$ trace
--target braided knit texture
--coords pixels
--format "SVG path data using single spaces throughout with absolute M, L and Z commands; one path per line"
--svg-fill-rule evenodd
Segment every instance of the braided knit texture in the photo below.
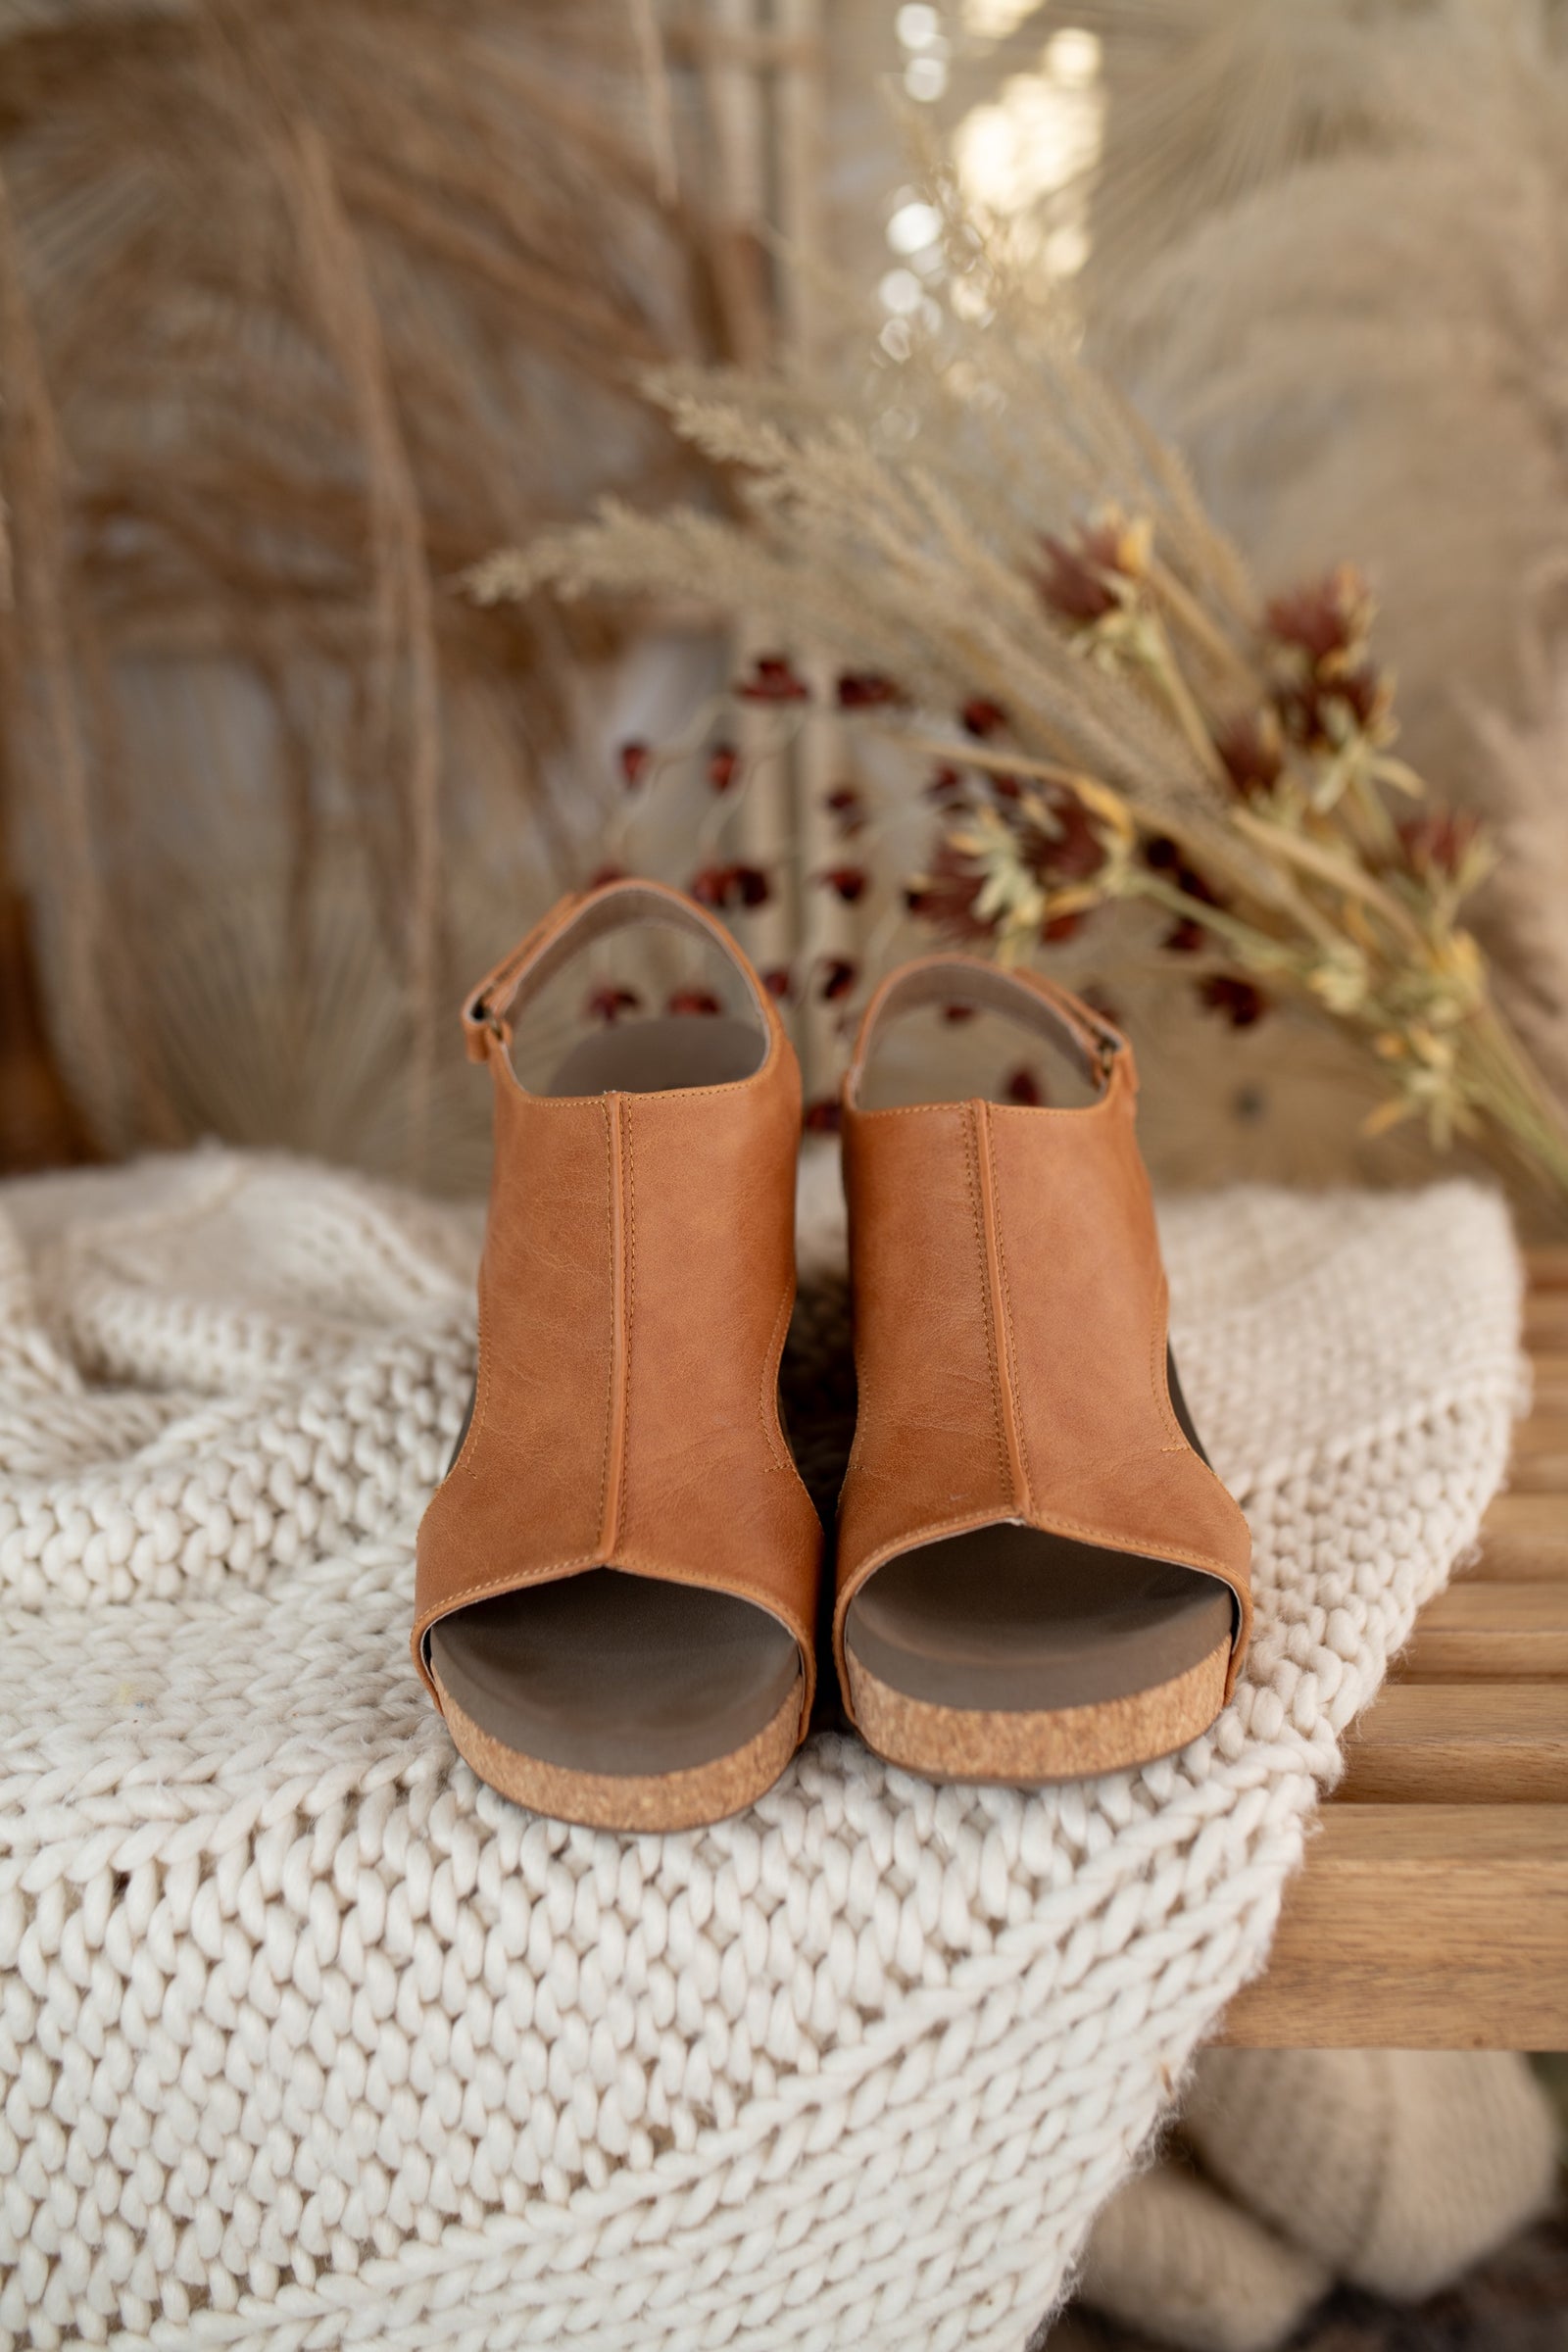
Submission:
M 1171 1206 L 1163 1217 L 1182 1382 L 1218 1466 L 1254 1530 L 1258 1632 L 1235 1699 L 1210 1736 L 1154 1767 L 1039 1792 L 927 1785 L 822 1732 L 752 1813 L 696 1835 L 614 1837 L 535 1818 L 482 1788 L 456 1757 L 409 1664 L 413 1527 L 462 1420 L 472 1361 L 473 1217 L 300 1163 L 217 1152 L 0 1189 L 0 2341 L 430 2351 L 590 2343 L 596 2352 L 1021 2351 L 1063 2291 L 1093 2214 L 1130 2168 L 1226 1997 L 1256 1968 L 1345 1728 L 1476 1528 L 1503 1471 L 1518 1390 L 1519 1269 L 1501 1205 L 1458 1183 L 1405 1198 L 1246 1191 Z M 818 1288 L 798 1326 L 791 1425 L 809 1458 L 813 1394 L 843 1409 L 843 1323 Z

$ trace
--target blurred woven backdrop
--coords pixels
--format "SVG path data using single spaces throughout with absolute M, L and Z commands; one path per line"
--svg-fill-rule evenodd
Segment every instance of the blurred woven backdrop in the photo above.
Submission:
M 786 0 L 12 0 L 0 10 L 0 269 L 5 964 L 3 1153 L 12 1160 L 220 1135 L 319 1152 L 454 1188 L 480 1179 L 486 1103 L 452 1049 L 451 1008 L 466 983 L 560 887 L 601 866 L 621 814 L 616 744 L 668 734 L 736 657 L 697 613 L 474 607 L 454 585 L 463 566 L 614 489 L 640 501 L 724 497 L 636 397 L 637 371 L 667 357 L 754 359 L 826 337 L 833 305 L 780 268 L 765 229 L 862 289 L 896 328 L 938 262 L 883 79 L 949 135 L 969 191 L 1027 233 L 1113 368 L 1193 458 L 1203 490 L 1268 585 L 1353 556 L 1380 586 L 1413 751 L 1446 793 L 1493 813 L 1509 852 L 1485 925 L 1513 1007 L 1544 1060 L 1568 1075 L 1568 230 L 1563 11 L 1537 0 L 1170 0 L 1170 6 Z M 1060 953 L 1063 977 L 1108 984 L 1146 1050 L 1150 1151 L 1167 1183 L 1230 1173 L 1412 1175 L 1431 1164 L 1413 1133 L 1368 1145 L 1358 1131 L 1376 1084 L 1347 1050 L 1304 1023 L 1222 1034 L 1158 970 L 1099 972 L 1093 932 Z M 810 889 L 832 748 L 752 800 L 752 846 L 783 874 L 771 904 L 736 925 L 765 956 L 866 947 L 855 914 Z M 701 813 L 676 803 L 636 858 L 686 880 Z M 830 1083 L 837 1021 L 817 1001 L 798 1014 L 818 1090 Z M 908 944 L 884 925 L 869 963 Z

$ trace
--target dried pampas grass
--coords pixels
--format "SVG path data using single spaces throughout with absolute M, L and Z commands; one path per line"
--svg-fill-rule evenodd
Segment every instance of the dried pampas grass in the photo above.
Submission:
M 1191 458 L 1207 499 L 1269 577 L 1292 576 L 1348 553 L 1376 579 L 1412 760 L 1447 795 L 1495 819 L 1506 857 L 1476 916 L 1505 1003 L 1559 1079 L 1568 1069 L 1561 878 L 1568 863 L 1568 781 L 1555 733 L 1568 647 L 1554 586 L 1568 551 L 1568 72 L 1563 10 L 1524 0 L 1279 6 L 1268 0 L 1184 0 L 1156 13 L 1112 1 L 1081 14 L 1101 31 L 1109 103 L 1107 146 L 1094 197 L 1095 249 L 1084 284 L 1097 350 Z
M 356 864 L 393 996 L 409 1132 L 426 1131 L 452 913 L 441 866 L 451 845 L 542 899 L 576 865 L 595 811 L 550 763 L 568 734 L 567 654 L 607 642 L 592 614 L 570 630 L 538 609 L 481 615 L 446 582 L 500 535 L 524 534 L 605 486 L 659 495 L 701 473 L 628 393 L 631 372 L 651 363 L 728 347 L 707 232 L 676 173 L 662 60 L 624 0 L 239 0 L 118 7 L 34 3 L 0 20 L 0 329 L 5 341 L 0 630 L 12 856 L 32 898 L 57 1049 L 102 1143 L 172 1138 L 221 1114 L 191 1094 L 163 981 L 171 909 L 279 877 L 283 950 L 318 930 L 317 879 Z M 322 1148 L 357 1149 L 347 1112 L 333 1127 L 326 1099 Z
M 1419 1119 L 1439 1149 L 1463 1136 L 1529 1169 L 1559 1215 L 1568 1200 L 1568 1119 L 1500 1018 L 1463 906 L 1494 861 L 1473 820 L 1434 804 L 1396 747 L 1393 687 L 1371 642 L 1374 602 L 1351 564 L 1266 600 L 1194 493 L 1182 461 L 1083 359 L 1060 308 L 939 170 L 926 189 L 944 223 L 945 272 L 899 346 L 884 332 L 842 373 L 663 370 L 649 383 L 685 440 L 740 474 L 740 521 L 682 507 L 653 515 L 603 500 L 592 520 L 494 555 L 468 576 L 483 603 L 534 594 L 707 595 L 831 658 L 838 717 L 909 756 L 902 798 L 917 808 L 919 760 L 935 830 L 928 864 L 893 901 L 960 943 L 1007 961 L 1049 952 L 1092 919 L 1135 946 L 1151 912 L 1208 1010 L 1245 1030 L 1281 999 L 1332 1022 L 1362 1047 L 1384 1081 L 1374 1130 Z M 875 908 L 895 878 L 870 866 L 874 809 L 857 785 L 829 796 L 849 844 L 843 863 L 817 877 L 851 904 Z M 736 705 L 769 706 L 787 727 L 812 703 L 812 683 L 777 653 L 735 683 Z M 691 757 L 687 744 L 661 760 L 637 743 L 626 773 L 634 789 Z M 701 872 L 692 888 L 746 902 L 747 867 Z M 1012 1100 L 1040 1100 L 1033 1073 L 1017 1070 Z
M 1517 719 L 1490 707 L 1476 710 L 1474 723 L 1480 758 L 1476 770 L 1502 857 L 1490 890 L 1489 929 L 1507 941 L 1513 1018 L 1544 1070 L 1568 1100 L 1568 616 L 1566 612 L 1556 634 L 1538 633 L 1530 649 L 1522 716 Z

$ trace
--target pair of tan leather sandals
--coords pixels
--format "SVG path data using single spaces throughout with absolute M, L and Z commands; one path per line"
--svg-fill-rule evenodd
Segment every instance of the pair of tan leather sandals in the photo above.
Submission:
M 795 1294 L 794 1214 L 801 1102 L 799 1067 L 769 993 L 720 925 L 677 891 L 622 880 L 563 903 L 485 981 L 464 1011 L 468 1050 L 494 1079 L 496 1159 L 479 1287 L 479 1360 L 470 1416 L 419 1530 L 414 1655 L 465 1759 L 504 1795 L 568 1821 L 637 1831 L 685 1829 L 732 1814 L 767 1790 L 807 1734 L 812 1707 L 822 1533 L 778 1417 L 777 1374 Z M 1177 1748 L 1209 1727 L 1229 1694 L 1248 1640 L 1250 1537 L 1242 1513 L 1208 1465 L 1181 1396 L 1166 1343 L 1166 1290 L 1147 1178 L 1134 1138 L 1135 1070 L 1126 1041 L 1087 1006 L 1043 979 L 945 954 L 905 965 L 872 998 L 843 1085 L 858 1402 L 857 1434 L 838 1508 L 833 1652 L 847 1710 L 868 1744 L 891 1762 L 941 1778 L 1031 1784 L 1137 1765 Z M 672 926 L 723 959 L 728 1006 L 612 1024 L 586 1037 L 535 1092 L 519 1081 L 527 1015 L 572 960 L 626 926 Z M 1094 1092 L 1084 1107 L 1028 1106 L 992 1092 L 921 1091 L 881 1050 L 908 1016 L 981 1011 L 1064 1050 Z

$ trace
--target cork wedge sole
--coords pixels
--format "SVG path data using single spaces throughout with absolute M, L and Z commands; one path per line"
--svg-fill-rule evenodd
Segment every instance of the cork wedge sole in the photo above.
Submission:
M 444 1715 L 459 1752 L 481 1780 L 512 1800 L 559 1820 L 624 1833 L 683 1831 L 705 1826 L 746 1809 L 763 1795 L 783 1772 L 798 1744 L 802 1700 L 799 1680 L 767 1724 L 742 1748 L 703 1766 L 652 1775 L 601 1774 L 558 1766 L 516 1751 L 487 1734 L 457 1702 L 436 1669 Z
M 803 1700 L 799 1655 L 793 1636 L 763 1610 L 736 1596 L 600 1568 L 474 1604 L 437 1625 L 430 1635 L 430 1666 L 456 1744 L 479 1776 L 503 1793 L 558 1818 L 619 1830 L 676 1830 L 720 1818 L 752 1802 L 778 1777 L 799 1737 Z
M 427 1627 L 421 1653 L 457 1749 L 479 1777 L 505 1796 L 561 1820 L 626 1832 L 685 1830 L 717 1820 L 751 1805 L 778 1778 L 799 1743 L 808 1702 L 801 1645 L 787 1625 L 742 1594 L 700 1584 L 700 1557 L 643 1573 L 619 1562 L 613 1526 L 602 1531 L 605 1559 L 504 1589 L 506 1581 Z M 767 1047 L 766 1032 L 756 1022 L 709 1014 L 653 1017 L 589 1035 L 557 1066 L 545 1092 L 562 1099 L 722 1088 L 752 1075 Z M 450 1477 L 463 1457 L 476 1407 L 477 1384 L 447 1469 Z M 682 1440 L 697 1447 L 699 1428 Z
M 1129 1041 L 1089 1005 L 1043 977 L 938 951 L 886 977 L 867 1004 L 843 1084 L 843 1131 L 858 1403 L 857 1431 L 840 1499 L 833 1642 L 847 1707 L 868 1743 L 890 1761 L 941 1778 L 1033 1786 L 1148 1764 L 1203 1734 L 1223 1709 L 1250 1629 L 1249 1539 L 1243 1514 L 1211 1469 L 1185 1402 L 1166 1338 L 1169 1300 L 1152 1197 L 1135 1137 L 1137 1075 Z M 1056 1049 L 1046 1090 L 1001 1079 L 1019 1050 Z M 956 1012 L 974 1024 L 956 1045 L 946 1033 Z
M 1173 1751 L 1208 1728 L 1223 1704 L 1233 1633 L 1232 1595 L 1216 1579 L 1186 1569 L 1007 1522 L 912 1548 L 877 1570 L 851 1602 L 844 1632 L 852 1708 L 869 1743 L 890 1760 L 945 1778 L 1035 1784 L 1138 1765 Z
M 1151 1762 L 1187 1744 L 1210 1726 L 1222 1707 L 1231 1645 L 1228 1635 L 1207 1658 L 1162 1685 L 1120 1698 L 1055 1709 L 1028 1711 L 962 1709 L 915 1699 L 875 1677 L 849 1655 L 849 1677 L 857 1718 L 868 1744 L 889 1762 L 943 1780 L 1025 1786 L 1089 1777 Z

